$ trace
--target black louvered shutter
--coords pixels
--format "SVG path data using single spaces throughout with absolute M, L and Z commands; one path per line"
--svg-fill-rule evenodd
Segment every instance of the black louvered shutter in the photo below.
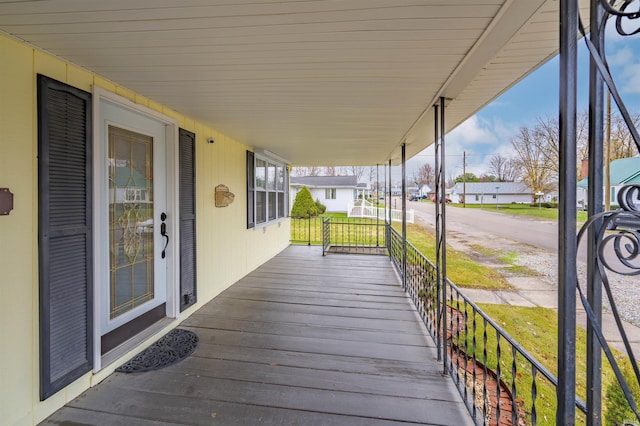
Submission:
M 246 165 L 247 187 L 247 228 L 255 228 L 254 202 L 255 192 L 254 186 L 255 176 L 255 167 L 254 158 L 255 156 L 253 152 L 247 150 L 246 155 Z
M 92 343 L 93 335 L 92 196 L 92 137 L 91 94 L 38 74 L 38 122 L 39 268 L 40 303 L 40 398 L 44 400 L 93 368 Z
M 180 307 L 181 311 L 196 303 L 197 288 L 196 283 L 196 190 L 195 167 L 195 134 L 180 128 L 179 135 L 179 145 L 180 207 L 180 288 L 181 294 Z

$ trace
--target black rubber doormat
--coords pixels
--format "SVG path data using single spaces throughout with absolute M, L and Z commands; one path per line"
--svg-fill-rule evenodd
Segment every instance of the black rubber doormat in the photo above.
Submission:
M 150 371 L 160 369 L 173 364 L 187 357 L 193 353 L 197 347 L 199 339 L 197 335 L 191 331 L 180 329 L 174 329 L 166 335 L 139 354 L 115 370 L 118 372 L 129 373 Z

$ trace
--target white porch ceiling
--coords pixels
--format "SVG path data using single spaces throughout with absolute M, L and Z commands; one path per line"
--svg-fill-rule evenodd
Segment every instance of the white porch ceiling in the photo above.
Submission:
M 78 65 L 208 125 L 251 147 L 269 150 L 297 165 L 370 165 L 399 160 L 399 145 L 405 141 L 409 158 L 433 142 L 433 103 L 441 96 L 447 97 L 447 130 L 452 129 L 556 53 L 558 46 L 558 0 L 99 0 L 0 0 L 0 30 Z

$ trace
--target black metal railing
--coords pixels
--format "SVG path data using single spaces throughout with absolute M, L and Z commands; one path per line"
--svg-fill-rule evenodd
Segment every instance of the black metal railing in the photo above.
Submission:
M 329 217 L 324 219 L 322 227 L 323 231 L 323 255 L 328 252 L 341 253 L 368 254 L 387 254 L 387 246 L 386 239 L 387 235 L 385 222 L 381 220 L 362 218 L 343 218 Z
M 294 244 L 319 245 L 323 243 L 322 228 L 322 223 L 325 218 L 321 216 L 306 218 L 291 218 L 291 243 Z
M 530 424 L 547 423 L 553 419 L 557 384 L 557 378 L 472 301 L 450 280 L 445 280 L 447 300 L 444 304 L 439 300 L 442 292 L 437 279 L 436 267 L 410 243 L 406 241 L 406 276 L 403 281 L 428 331 L 438 344 L 440 352 L 445 354 L 448 373 L 456 384 L 476 424 Z M 402 236 L 390 226 L 389 253 L 394 264 L 402 278 L 404 249 Z M 584 401 L 576 400 L 576 407 L 584 413 L 586 409 Z M 540 422 L 541 417 L 546 416 L 548 421 Z M 442 324 L 441 318 L 446 318 L 446 324 Z M 442 351 L 442 344 L 447 350 Z
M 331 246 L 331 227 L 330 223 L 331 219 L 326 217 L 323 221 L 323 256 L 327 254 Z

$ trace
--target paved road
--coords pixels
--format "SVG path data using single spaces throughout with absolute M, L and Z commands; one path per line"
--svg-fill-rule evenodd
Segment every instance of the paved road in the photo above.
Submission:
M 474 208 L 448 207 L 446 211 L 446 219 L 447 233 L 467 234 L 481 238 L 486 234 L 502 237 L 535 246 L 550 251 L 557 252 L 558 242 L 558 227 L 556 221 L 548 221 L 522 216 L 513 216 Z M 435 226 L 435 204 L 428 202 L 408 202 L 407 208 L 416 211 L 417 216 L 432 226 Z
M 558 226 L 557 221 L 548 220 L 525 216 L 517 216 L 479 209 L 448 206 L 446 210 L 447 234 L 467 235 L 476 239 L 480 242 L 498 237 L 534 246 L 554 253 L 558 252 Z M 408 202 L 407 208 L 415 210 L 418 218 L 424 221 L 431 226 L 435 228 L 435 204 L 428 202 Z M 586 264 L 586 244 L 582 243 L 578 248 L 578 260 Z M 611 248 L 607 246 L 604 257 L 612 264 L 618 264 Z

